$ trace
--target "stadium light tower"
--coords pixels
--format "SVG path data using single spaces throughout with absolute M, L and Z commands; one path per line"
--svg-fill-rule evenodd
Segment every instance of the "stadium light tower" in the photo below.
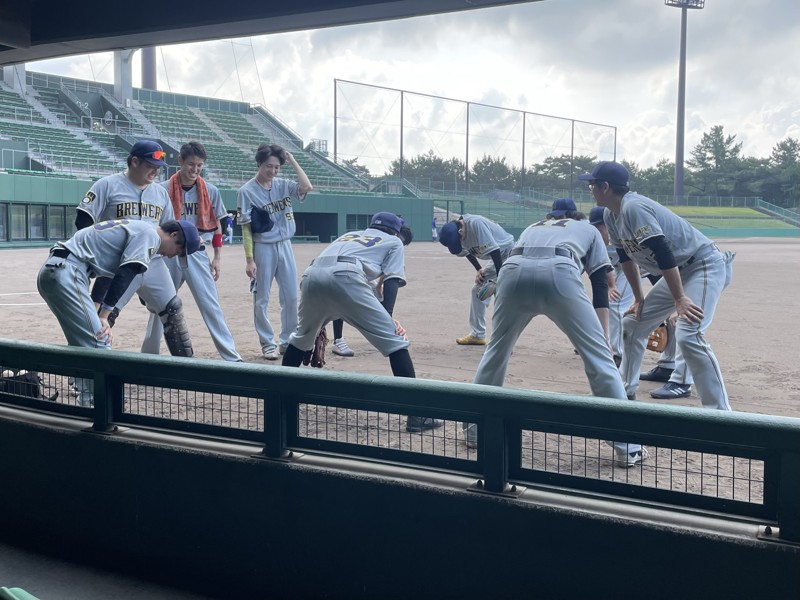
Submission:
M 684 193 L 684 140 L 685 118 L 685 91 L 686 69 L 686 51 L 687 17 L 688 9 L 704 9 L 705 0 L 665 0 L 665 5 L 681 8 L 681 30 L 680 47 L 678 100 L 675 167 L 674 188 L 674 196 L 683 198 Z

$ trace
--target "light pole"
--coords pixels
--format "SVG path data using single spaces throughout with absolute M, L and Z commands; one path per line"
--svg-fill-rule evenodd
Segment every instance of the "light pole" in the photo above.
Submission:
M 688 9 L 704 9 L 705 0 L 665 0 L 665 5 L 681 8 L 681 26 L 679 74 L 676 144 L 674 194 L 676 198 L 682 198 L 684 194 L 684 140 L 685 118 L 685 91 L 686 69 L 686 49 L 687 17 Z

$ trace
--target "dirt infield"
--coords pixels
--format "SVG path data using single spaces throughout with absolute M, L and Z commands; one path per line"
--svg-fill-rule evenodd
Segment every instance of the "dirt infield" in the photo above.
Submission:
M 796 342 L 800 335 L 800 239 L 755 239 L 718 240 L 719 247 L 736 251 L 733 282 L 723 296 L 708 336 L 721 363 L 732 405 L 735 410 L 800 417 L 800 367 Z M 471 382 L 484 348 L 456 346 L 454 339 L 468 333 L 469 294 L 474 271 L 465 259 L 453 257 L 439 244 L 415 241 L 406 251 L 407 286 L 400 291 L 395 315 L 407 329 L 412 343 L 410 350 L 419 377 L 447 381 Z M 584 394 L 590 393 L 581 362 L 564 335 L 546 318 L 536 319 L 522 335 L 509 365 L 506 385 L 512 387 Z M 5 278 L 0 294 L 1 337 L 61 344 L 65 343 L 57 322 L 36 292 L 36 275 L 48 252 L 45 248 L 4 250 Z M 263 360 L 253 325 L 252 306 L 241 245 L 223 248 L 222 275 L 219 285 L 222 306 L 240 352 L 246 361 L 272 365 Z M 355 329 L 345 325 L 345 337 L 357 356 L 343 359 L 327 351 L 327 369 L 391 375 L 388 363 Z M 115 329 L 115 348 L 137 351 L 141 343 L 148 312 L 135 300 L 123 312 Z M 187 288 L 181 290 L 197 356 L 219 358 Z M 300 273 L 324 246 L 320 244 L 295 244 L 295 253 Z M 269 313 L 274 326 L 279 324 L 277 293 L 274 289 Z M 639 401 L 651 401 L 647 392 L 661 384 L 641 383 Z M 698 397 L 662 402 L 700 407 Z M 647 352 L 643 369 L 655 365 L 656 354 Z

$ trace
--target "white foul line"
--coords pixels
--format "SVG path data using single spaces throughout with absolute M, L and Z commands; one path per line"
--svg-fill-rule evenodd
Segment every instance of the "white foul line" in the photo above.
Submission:
M 4 303 L 0 304 L 0 307 L 5 306 L 30 306 L 47 305 L 44 301 L 39 303 L 28 303 L 10 304 L 6 304 Z
M 27 295 L 31 295 L 35 294 L 38 295 L 39 291 L 35 291 L 31 292 L 26 292 L 8 293 L 4 293 L 0 294 L 0 296 L 12 296 Z

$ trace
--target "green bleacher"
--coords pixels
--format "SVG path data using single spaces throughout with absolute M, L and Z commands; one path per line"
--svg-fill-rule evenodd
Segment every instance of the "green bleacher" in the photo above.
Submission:
M 70 107 L 63 103 L 60 99 L 58 90 L 50 88 L 36 87 L 37 95 L 38 99 L 43 105 L 60 118 L 63 117 L 65 124 L 71 127 L 81 127 L 81 120 L 79 116 L 74 113 Z
M 143 113 L 164 135 L 172 137 L 178 140 L 196 140 L 203 143 L 210 142 L 222 142 L 222 139 L 185 106 L 163 104 L 147 101 L 142 101 Z
M 30 105 L 18 94 L 0 87 L 0 119 L 8 119 L 28 123 L 47 123 L 46 119 L 36 110 Z
M 0 120 L 0 135 L 11 139 L 27 141 L 31 152 L 39 153 L 51 170 L 68 173 L 80 172 L 85 173 L 114 172 L 117 168 L 116 163 L 99 152 L 88 143 L 72 134 L 69 130 L 45 124 L 22 123 L 15 121 L 6 121 Z

